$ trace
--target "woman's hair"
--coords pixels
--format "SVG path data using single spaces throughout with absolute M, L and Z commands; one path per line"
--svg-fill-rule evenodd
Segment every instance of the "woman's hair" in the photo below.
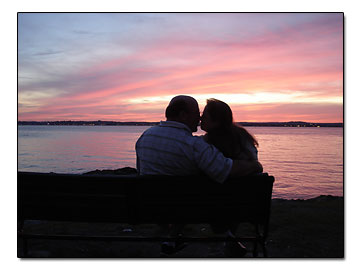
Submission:
M 221 101 L 213 98 L 209 99 L 207 99 L 207 103 L 206 107 L 211 119 L 219 124 L 218 131 L 222 130 L 227 131 L 231 130 L 230 129 L 233 124 L 233 116 L 231 108 L 224 102 Z
M 226 103 L 216 99 L 207 99 L 207 103 L 206 107 L 210 117 L 212 120 L 218 123 L 217 128 L 213 130 L 209 130 L 207 136 L 208 142 L 212 144 L 218 148 L 226 157 L 235 158 L 239 152 L 243 152 L 250 156 L 251 154 L 246 146 L 247 142 L 257 147 L 258 143 L 256 139 L 244 128 L 242 126 L 238 125 L 233 122 L 233 116 L 231 108 Z

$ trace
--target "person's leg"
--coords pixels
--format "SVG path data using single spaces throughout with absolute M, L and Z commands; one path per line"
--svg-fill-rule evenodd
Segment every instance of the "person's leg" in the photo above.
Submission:
M 246 247 L 239 241 L 227 241 L 225 244 L 225 254 L 230 257 L 243 257 L 247 252 Z M 229 228 L 226 233 L 229 238 L 235 238 L 236 233 L 238 225 L 233 223 L 228 226 Z
M 177 241 L 168 241 L 162 242 L 161 247 L 161 252 L 169 255 L 175 253 L 185 247 L 186 245 L 181 239 L 181 234 L 185 225 L 186 224 L 168 224 L 167 226 L 163 226 L 168 237 L 175 237 Z

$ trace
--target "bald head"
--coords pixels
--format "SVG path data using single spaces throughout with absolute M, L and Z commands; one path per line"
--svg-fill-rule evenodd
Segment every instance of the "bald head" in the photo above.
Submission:
M 169 105 L 173 104 L 174 103 L 179 101 L 183 101 L 189 104 L 198 105 L 197 101 L 193 97 L 185 95 L 179 95 L 174 97 L 173 97 L 170 102 Z
M 184 95 L 180 95 L 173 97 L 165 111 L 167 120 L 171 121 L 175 121 L 183 123 L 189 127 L 193 132 L 197 132 L 197 126 L 199 122 L 200 116 L 198 104 L 196 100 L 193 97 Z
M 191 108 L 198 107 L 198 104 L 196 100 L 192 97 L 184 95 L 178 95 L 171 99 L 170 103 L 166 109 L 166 118 L 169 119 L 179 116 L 180 112 L 184 111 L 188 112 Z

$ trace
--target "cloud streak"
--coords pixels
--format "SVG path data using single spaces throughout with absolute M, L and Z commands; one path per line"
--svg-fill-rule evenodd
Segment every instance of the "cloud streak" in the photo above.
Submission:
M 201 107 L 207 98 L 218 97 L 231 104 L 235 115 L 246 115 L 246 121 L 273 121 L 294 120 L 342 122 L 343 54 L 343 14 L 332 13 L 290 14 L 265 13 L 191 14 L 121 14 L 57 14 L 54 25 L 45 24 L 53 15 L 28 14 L 19 20 L 19 120 L 128 120 L 155 121 L 163 119 L 165 107 L 173 95 L 188 94 L 198 98 Z M 67 22 L 62 24 L 61 15 L 66 16 Z M 37 40 L 28 35 L 29 30 Z M 49 26 L 53 31 L 49 35 Z M 59 45 L 58 40 L 64 41 Z

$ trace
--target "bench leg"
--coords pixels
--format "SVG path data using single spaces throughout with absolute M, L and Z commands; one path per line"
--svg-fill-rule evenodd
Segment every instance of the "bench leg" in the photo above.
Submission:
M 27 238 L 23 237 L 22 239 L 23 245 L 23 257 L 27 257 L 28 253 L 28 242 Z M 21 235 L 24 231 L 24 220 L 21 220 L 18 225 L 18 234 L 20 233 Z
M 253 252 L 253 257 L 258 257 L 258 242 L 260 235 L 259 231 L 259 227 L 258 224 L 253 225 L 255 226 L 255 230 L 256 238 L 254 241 Z
M 260 242 L 263 253 L 263 257 L 267 258 L 268 256 L 265 239 L 266 238 L 265 236 L 260 234 L 259 227 L 259 225 L 257 224 L 255 224 L 256 240 L 254 242 L 253 257 L 257 257 L 258 255 L 257 246 Z
M 25 238 L 23 238 L 23 252 L 24 258 L 28 257 L 28 240 Z

